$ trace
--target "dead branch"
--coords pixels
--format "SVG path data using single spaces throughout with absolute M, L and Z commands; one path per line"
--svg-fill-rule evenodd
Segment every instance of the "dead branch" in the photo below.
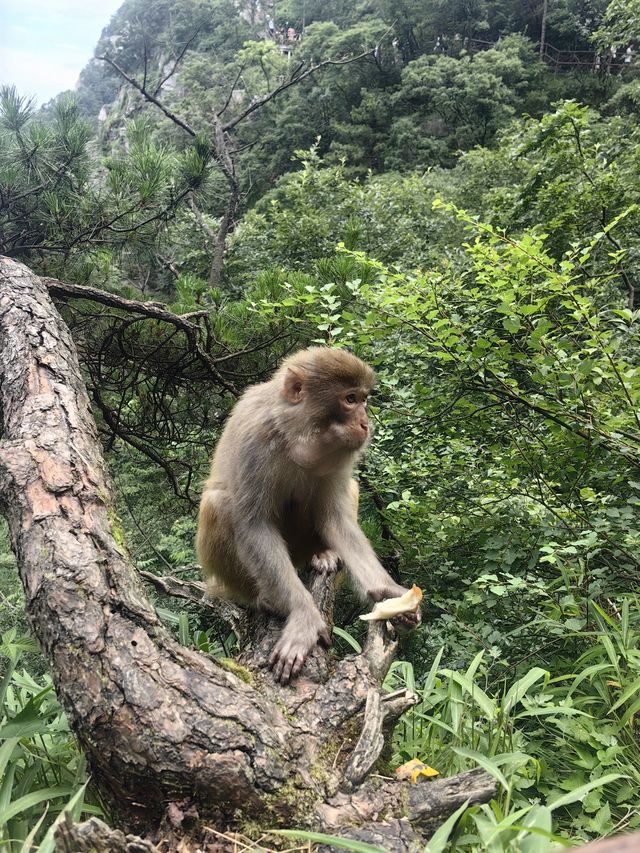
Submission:
M 210 309 L 205 309 L 184 315 L 177 315 L 170 311 L 164 306 L 156 302 L 146 302 L 124 298 L 113 293 L 89 286 L 73 284 L 49 277 L 43 277 L 42 280 L 52 295 L 62 299 L 87 299 L 106 306 L 166 322 L 190 334 L 194 331 L 194 327 L 190 320 L 208 314 Z
M 283 92 L 325 67 L 334 66 L 341 66 L 353 63 L 373 54 L 373 49 L 362 52 L 355 56 L 324 60 L 311 66 L 301 73 L 292 75 L 289 79 L 264 95 L 257 98 L 243 111 L 223 125 L 223 130 L 228 132 L 250 115 Z
M 190 320 L 206 316 L 209 312 L 209 308 L 184 315 L 177 315 L 157 303 L 138 301 L 124 298 L 96 288 L 72 284 L 51 278 L 43 278 L 42 280 L 53 295 L 62 298 L 86 299 L 131 313 L 162 321 L 174 326 L 185 334 L 191 349 L 221 387 L 235 397 L 239 395 L 239 389 L 231 382 L 222 376 L 216 365 L 216 360 L 199 343 L 199 328 Z

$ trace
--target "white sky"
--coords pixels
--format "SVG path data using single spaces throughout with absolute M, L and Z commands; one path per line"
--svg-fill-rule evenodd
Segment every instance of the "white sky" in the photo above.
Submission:
M 102 30 L 109 22 L 113 14 L 122 4 L 123 0 L 0 0 L 0 84 L 14 84 L 22 95 L 34 96 L 39 105 L 62 91 L 74 88 L 81 70 L 91 57 Z

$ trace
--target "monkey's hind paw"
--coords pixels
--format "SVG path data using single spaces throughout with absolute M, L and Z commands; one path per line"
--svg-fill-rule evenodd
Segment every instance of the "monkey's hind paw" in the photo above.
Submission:
M 337 571 L 340 561 L 339 556 L 334 552 L 328 549 L 313 556 L 308 565 L 315 571 L 320 574 L 328 574 Z

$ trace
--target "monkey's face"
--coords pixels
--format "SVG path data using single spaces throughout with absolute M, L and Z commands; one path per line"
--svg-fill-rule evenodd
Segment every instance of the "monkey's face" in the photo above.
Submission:
M 363 448 L 370 438 L 371 430 L 367 413 L 367 400 L 375 378 L 373 370 L 354 356 L 342 350 L 327 348 L 312 349 L 301 352 L 305 362 L 286 365 L 282 373 L 282 395 L 288 406 L 289 422 L 296 424 L 298 436 L 304 436 L 309 445 L 304 455 L 308 463 L 311 458 L 319 460 L 353 453 Z
M 332 441 L 338 446 L 350 451 L 356 451 L 364 447 L 371 437 L 371 431 L 367 411 L 367 399 L 369 390 L 361 388 L 347 389 L 339 393 L 331 409 L 328 431 Z

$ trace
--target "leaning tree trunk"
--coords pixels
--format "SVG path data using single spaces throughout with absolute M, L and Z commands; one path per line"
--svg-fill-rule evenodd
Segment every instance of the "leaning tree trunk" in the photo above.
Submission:
M 378 623 L 373 622 L 364 652 L 336 662 L 319 649 L 292 688 L 275 686 L 263 664 L 275 624 L 251 619 L 252 645 L 238 664 L 224 664 L 176 643 L 160 622 L 123 545 L 105 466 L 73 343 L 42 282 L 25 267 L 8 259 L 0 259 L 0 408 L 4 424 L 0 452 L 0 504 L 9 524 L 32 626 L 49 661 L 59 697 L 89 761 L 94 781 L 112 805 L 114 819 L 123 831 L 150 836 L 177 804 L 224 830 L 243 824 L 304 827 L 378 842 L 388 851 L 412 851 L 461 803 L 487 801 L 495 788 L 486 774 L 474 770 L 449 779 L 413 785 L 371 774 L 398 716 L 415 701 L 409 693 L 383 694 L 379 686 L 394 656 L 395 643 Z M 131 849 L 123 832 L 113 833 L 110 841 L 99 841 L 109 830 L 95 819 L 77 827 L 63 826 L 58 842 L 60 850 Z M 316 578 L 310 583 L 317 602 L 330 619 L 333 587 Z

